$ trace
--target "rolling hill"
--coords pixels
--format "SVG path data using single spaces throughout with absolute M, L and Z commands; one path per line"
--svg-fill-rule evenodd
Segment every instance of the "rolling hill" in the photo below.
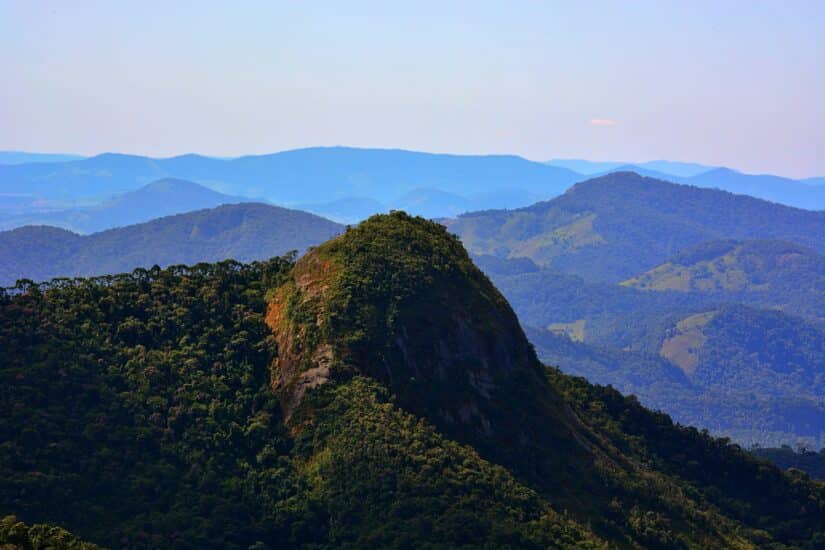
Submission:
M 701 312 L 675 321 L 664 334 L 661 342 L 660 355 L 669 359 L 694 380 L 703 385 L 713 384 L 771 396 L 807 396 L 817 401 L 825 391 L 825 329 L 776 311 L 750 308 L 736 305 Z
M 458 240 L 436 224 L 397 213 L 373 218 L 312 250 L 295 263 L 282 257 L 249 265 L 224 263 L 129 274 L 106 281 L 77 281 L 0 296 L 0 432 L 7 443 L 0 447 L 0 514 L 14 514 L 28 524 L 56 524 L 91 542 L 111 546 L 248 547 L 607 547 L 814 547 L 825 540 L 825 487 L 799 474 L 785 473 L 727 442 L 678 425 L 614 391 L 541 366 L 506 301 L 472 263 Z
M 84 234 L 135 224 L 170 215 L 235 203 L 244 202 L 244 199 L 223 194 L 189 181 L 167 178 L 150 183 L 136 190 L 120 194 L 93 206 L 12 216 L 0 220 L 0 229 L 6 230 L 27 225 L 47 225 L 57 227 Z
M 623 282 L 622 285 L 649 291 L 672 291 L 717 294 L 728 300 L 765 305 L 814 319 L 825 320 L 825 260 L 825 256 L 805 247 L 784 241 L 754 240 L 741 241 L 722 240 L 704 242 L 682 251 L 666 262 L 640 275 Z
M 138 267 L 148 268 L 155 265 L 190 264 L 228 259 L 247 261 L 267 258 L 294 250 L 301 252 L 342 231 L 342 226 L 309 213 L 261 204 L 243 203 L 165 217 L 148 222 L 81 236 L 65 230 L 46 226 L 28 226 L 0 233 L 0 285 L 11 285 L 18 279 L 41 281 L 56 277 L 103 275 L 128 271 Z
M 773 287 L 789 283 L 794 285 L 805 284 L 825 290 L 825 257 L 807 248 L 784 241 L 752 240 L 743 241 L 722 240 L 708 241 L 682 251 L 667 262 L 621 284 L 647 290 L 666 290 L 710 292 L 719 291 L 768 291 Z
M 773 444 L 805 442 L 818 448 L 825 446 L 825 404 L 822 400 L 825 377 L 825 328 L 777 311 L 730 305 L 674 318 L 661 336 L 659 354 L 682 369 L 696 387 L 702 388 L 705 395 L 704 410 L 695 407 L 685 421 L 705 426 L 748 444 Z M 708 407 L 711 400 L 716 402 L 716 408 Z
M 589 281 L 620 282 L 652 268 L 680 250 L 709 240 L 758 238 L 788 240 L 821 252 L 825 251 L 825 212 L 815 212 L 780 205 L 746 196 L 666 182 L 627 172 L 620 172 L 578 183 L 560 197 L 515 210 L 484 211 L 465 214 L 445 222 L 449 229 L 459 235 L 472 253 L 494 255 L 509 258 L 526 257 L 541 265 L 580 276 Z

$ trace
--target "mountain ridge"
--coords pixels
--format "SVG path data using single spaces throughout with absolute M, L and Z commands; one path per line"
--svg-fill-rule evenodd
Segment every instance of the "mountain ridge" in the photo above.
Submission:
M 10 165 L 34 163 L 65 162 L 75 160 L 80 160 L 87 157 L 78 155 L 59 153 L 36 153 L 24 151 L 0 151 L 0 165 Z
M 138 224 L 81 236 L 66 230 L 45 226 L 31 226 L 0 232 L 0 285 L 12 285 L 18 278 L 42 281 L 56 277 L 103 275 L 131 270 L 135 268 L 233 259 L 248 261 L 282 254 L 290 250 L 304 251 L 307 247 L 318 244 L 343 230 L 343 226 L 309 213 L 257 203 L 241 203 L 169 216 Z
M 507 188 L 514 179 L 534 190 L 543 190 L 546 195 L 558 194 L 579 177 L 575 172 L 530 161 L 514 155 L 458 155 L 415 152 L 397 149 L 363 149 L 343 147 L 315 147 L 268 154 L 225 159 L 188 155 L 161 159 L 109 153 L 69 163 L 48 165 L 0 166 L 0 191 L 7 193 L 18 192 L 39 193 L 51 196 L 66 196 L 72 183 L 75 196 L 82 193 L 88 196 L 129 190 L 155 179 L 170 177 L 193 180 L 223 191 L 248 196 L 260 196 L 282 204 L 319 202 L 361 195 L 367 190 L 371 199 L 386 202 L 405 192 L 418 187 L 443 187 L 445 191 L 463 193 Z
M 653 160 L 641 162 L 609 161 L 592 161 L 581 159 L 553 159 L 545 162 L 548 164 L 568 168 L 588 176 L 594 176 L 608 172 L 619 171 L 621 167 L 636 167 L 643 170 L 649 170 L 677 177 L 688 177 L 705 172 L 715 167 L 697 163 L 663 160 Z
M 651 268 L 679 250 L 705 240 L 758 237 L 790 240 L 825 252 L 825 212 L 814 212 L 768 202 L 748 196 L 678 184 L 643 177 L 631 172 L 610 174 L 575 184 L 562 196 L 512 211 L 498 210 L 467 213 L 444 222 L 459 235 L 472 254 L 491 254 L 509 258 L 528 257 L 537 263 L 578 275 L 590 280 L 619 282 Z
M 65 208 L 66 204 L 86 204 L 117 193 L 128 192 L 159 178 L 170 177 L 194 181 L 226 194 L 267 201 L 286 206 L 316 205 L 320 215 L 332 216 L 336 209 L 323 207 L 327 203 L 364 197 L 365 201 L 353 210 L 358 216 L 341 216 L 336 221 L 353 223 L 392 206 L 404 195 L 418 189 L 427 188 L 461 197 L 469 210 L 499 206 L 514 208 L 560 195 L 573 184 L 593 177 L 558 166 L 533 161 L 514 155 L 464 155 L 411 151 L 400 149 L 370 149 L 336 146 L 305 148 L 266 154 L 221 158 L 192 154 L 155 158 L 118 153 L 106 153 L 78 160 L 45 164 L 0 165 L 0 198 L 24 194 L 32 197 L 28 205 L 13 201 L 14 209 L 30 212 L 45 208 Z M 825 188 L 800 181 L 773 176 L 751 175 L 711 168 L 701 173 L 699 165 L 651 161 L 642 165 L 610 164 L 609 171 L 629 169 L 670 181 L 743 193 L 785 204 L 814 209 L 825 209 Z M 434 196 L 413 213 L 437 217 L 456 215 L 455 200 L 443 203 Z M 674 175 L 663 172 L 660 168 L 690 175 Z

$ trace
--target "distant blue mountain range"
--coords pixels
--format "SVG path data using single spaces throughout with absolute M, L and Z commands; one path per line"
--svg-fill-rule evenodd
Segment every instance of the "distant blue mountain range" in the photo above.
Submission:
M 0 151 L 0 164 L 5 165 L 12 165 L 30 163 L 40 163 L 63 162 L 83 159 L 84 157 L 79 155 L 65 154 L 35 153 L 12 151 Z
M 494 191 L 513 187 L 522 188 L 547 196 L 557 195 L 582 177 L 579 173 L 534 162 L 515 156 L 467 156 L 434 154 L 405 151 L 332 147 L 305 149 L 225 160 L 193 155 L 161 159 L 109 153 L 81 160 L 59 163 L 0 166 L 0 193 L 27 193 L 50 197 L 91 196 L 127 191 L 163 177 L 180 178 L 204 184 L 222 192 L 266 199 L 281 203 L 322 202 L 354 196 L 366 196 L 382 202 L 389 202 L 412 190 L 420 188 L 436 188 L 453 193 L 468 194 Z
M 430 201 L 422 211 L 452 215 L 456 196 L 490 207 L 526 205 L 537 198 L 546 199 L 560 194 L 583 177 L 578 173 L 513 156 L 475 156 L 435 154 L 396 150 L 332 147 L 304 149 L 266 155 L 221 159 L 192 155 L 161 159 L 119 154 L 105 154 L 85 159 L 59 163 L 0 166 L 0 195 L 15 196 L 26 195 L 43 202 L 85 198 L 102 198 L 134 189 L 161 178 L 176 178 L 196 182 L 223 193 L 290 206 L 311 204 L 337 208 L 342 200 L 349 201 L 351 208 L 354 199 L 359 197 L 367 200 L 357 211 L 371 210 L 378 203 L 390 209 L 398 201 L 408 201 L 407 194 L 423 189 L 433 190 Z M 521 197 L 515 204 L 509 200 L 484 201 L 483 197 Z
M 633 166 L 642 169 L 680 177 L 691 177 L 711 170 L 716 167 L 699 164 L 664 160 L 658 160 L 636 163 L 613 161 L 592 161 L 580 159 L 554 159 L 546 162 L 548 165 L 567 168 L 585 175 L 595 175 L 618 170 L 624 167 Z
M 609 172 L 630 171 L 673 182 L 726 190 L 806 209 L 825 209 L 825 187 L 819 177 L 801 181 L 769 175 L 751 175 L 724 168 L 668 161 L 653 161 L 636 165 L 570 160 L 535 162 L 516 156 L 500 155 L 483 156 L 435 154 L 392 149 L 363 149 L 343 147 L 319 147 L 262 155 L 223 159 L 190 154 L 166 159 L 110 153 L 76 160 L 0 165 L 0 227 L 14 226 L 25 216 L 60 210 L 65 219 L 67 204 L 87 207 L 162 179 L 170 178 L 194 182 L 226 196 L 304 209 L 340 222 L 354 223 L 373 213 L 399 209 L 430 217 L 449 217 L 465 211 L 521 207 L 560 195 L 574 183 Z M 184 197 L 177 204 L 169 198 L 167 206 L 183 211 L 190 209 Z M 100 228 L 73 223 L 71 229 L 84 232 Z M 152 218 L 151 212 L 140 212 L 140 219 Z

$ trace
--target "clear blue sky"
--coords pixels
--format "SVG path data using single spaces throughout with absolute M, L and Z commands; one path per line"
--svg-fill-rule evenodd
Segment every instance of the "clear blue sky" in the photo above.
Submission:
M 825 1 L 774 0 L 501 2 L 359 2 L 58 1 L 0 0 L 0 149 L 83 153 L 115 151 L 164 156 L 190 152 L 218 155 L 261 153 L 306 146 L 340 144 L 465 153 L 515 153 L 534 159 L 561 157 L 635 161 L 662 158 L 728 165 L 751 172 L 771 172 L 794 176 L 825 175 Z

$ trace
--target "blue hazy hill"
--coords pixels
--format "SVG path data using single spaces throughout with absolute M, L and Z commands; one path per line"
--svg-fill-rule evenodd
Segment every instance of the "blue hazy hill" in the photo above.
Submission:
M 0 151 L 0 164 L 5 165 L 13 165 L 29 163 L 40 163 L 63 162 L 83 159 L 84 157 L 79 155 L 67 154 L 39 153 L 35 153 L 19 151 Z
M 593 161 L 581 159 L 553 159 L 545 162 L 548 165 L 569 169 L 584 175 L 592 175 L 607 172 L 628 164 L 627 162 L 613 161 Z
M 820 210 L 825 209 L 825 187 L 811 185 L 804 180 L 800 181 L 768 174 L 758 175 L 746 174 L 727 168 L 718 168 L 690 178 L 685 178 L 681 182 L 701 187 L 716 188 L 740 194 L 745 194 L 771 201 L 813 210 Z
M 641 170 L 647 170 L 678 177 L 691 177 L 712 170 L 714 167 L 701 164 L 666 160 L 656 160 L 637 163 L 618 161 L 593 161 L 581 159 L 553 159 L 545 163 L 550 165 L 567 168 L 586 175 L 593 175 L 620 170 L 624 167 L 633 166 Z
M 217 192 L 197 183 L 180 179 L 166 178 L 148 184 L 134 191 L 119 194 L 96 205 L 87 207 L 23 214 L 0 219 L 0 229 L 10 229 L 27 225 L 48 225 L 63 228 L 79 233 L 92 233 L 112 228 L 144 222 L 155 218 L 228 204 L 244 202 L 243 198 L 235 197 Z

